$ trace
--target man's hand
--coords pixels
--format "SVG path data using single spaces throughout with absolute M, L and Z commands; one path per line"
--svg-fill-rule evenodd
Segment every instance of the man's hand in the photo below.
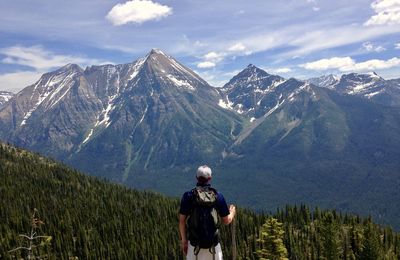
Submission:
M 236 213 L 236 207 L 235 206 L 231 204 L 229 208 L 230 213 L 234 214 L 233 215 L 233 217 Z
M 188 255 L 187 254 L 188 248 L 188 241 L 186 240 L 182 240 L 181 242 L 181 246 L 184 256 Z
M 229 208 L 229 215 L 226 216 L 222 218 L 222 223 L 226 225 L 230 224 L 233 220 L 236 214 L 236 207 L 234 205 L 230 205 Z

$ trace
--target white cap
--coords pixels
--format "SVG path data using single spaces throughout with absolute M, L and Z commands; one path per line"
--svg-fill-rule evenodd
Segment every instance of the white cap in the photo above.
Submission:
M 206 180 L 210 180 L 212 176 L 212 170 L 207 165 L 203 165 L 199 167 L 198 167 L 196 175 L 197 179 L 201 178 L 202 179 Z

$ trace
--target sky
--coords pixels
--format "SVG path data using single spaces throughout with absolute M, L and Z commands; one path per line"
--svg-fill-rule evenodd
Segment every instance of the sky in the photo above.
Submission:
M 400 78 L 400 0 L 281 0 L 129 0 L 86 0 L 40 0 L 36 1 L 22 0 L 0 0 L 0 89 L 16 92 L 38 80 L 42 74 L 71 63 L 77 64 L 84 68 L 91 65 L 130 63 L 144 56 L 153 48 L 160 49 L 197 73 L 214 86 L 220 87 L 249 64 L 253 64 L 273 74 L 288 78 L 306 79 L 328 74 L 361 73 L 374 71 L 385 79 Z

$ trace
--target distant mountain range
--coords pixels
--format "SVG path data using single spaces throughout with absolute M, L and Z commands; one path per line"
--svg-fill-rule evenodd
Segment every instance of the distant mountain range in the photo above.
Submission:
M 330 76 L 302 81 L 269 74 L 253 65 L 247 67 L 221 88 L 214 88 L 191 70 L 160 50 L 152 50 L 147 56 L 132 63 L 117 65 L 92 66 L 84 69 L 71 63 L 56 71 L 44 74 L 39 81 L 19 92 L 0 108 L 0 139 L 53 157 L 86 172 L 135 187 L 155 189 L 176 196 L 193 185 L 193 170 L 200 164 L 211 164 L 215 174 L 214 183 L 237 203 L 255 208 L 274 209 L 287 203 L 305 203 L 372 215 L 381 221 L 400 226 L 397 217 L 400 213 L 398 184 L 400 184 L 400 119 L 399 80 L 385 80 L 375 74 L 347 74 L 339 78 Z
M 317 86 L 331 89 L 343 94 L 358 96 L 365 98 L 384 105 L 400 107 L 400 79 L 386 80 L 381 77 L 374 72 L 366 74 L 360 74 L 354 73 L 342 75 L 340 78 L 333 75 L 323 76 L 322 77 L 309 79 L 308 82 Z

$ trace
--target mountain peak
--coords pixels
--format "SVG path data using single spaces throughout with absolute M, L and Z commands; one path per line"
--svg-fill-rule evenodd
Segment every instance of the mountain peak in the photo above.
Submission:
M 155 73 L 159 79 L 163 79 L 171 82 L 176 85 L 185 86 L 189 89 L 195 89 L 191 84 L 197 85 L 198 84 L 193 82 L 201 82 L 202 85 L 209 85 L 190 69 L 184 66 L 177 61 L 169 55 L 158 49 L 153 48 L 147 55 L 144 60 L 143 66 L 148 73 Z
M 57 70 L 60 71 L 77 71 L 82 72 L 83 70 L 79 65 L 71 63 L 67 63 L 69 64 L 65 65 L 59 69 Z
M 151 49 L 151 50 L 147 56 L 148 57 L 156 55 L 161 55 L 165 57 L 169 58 L 169 55 L 165 54 L 164 52 L 159 49 L 155 48 Z

